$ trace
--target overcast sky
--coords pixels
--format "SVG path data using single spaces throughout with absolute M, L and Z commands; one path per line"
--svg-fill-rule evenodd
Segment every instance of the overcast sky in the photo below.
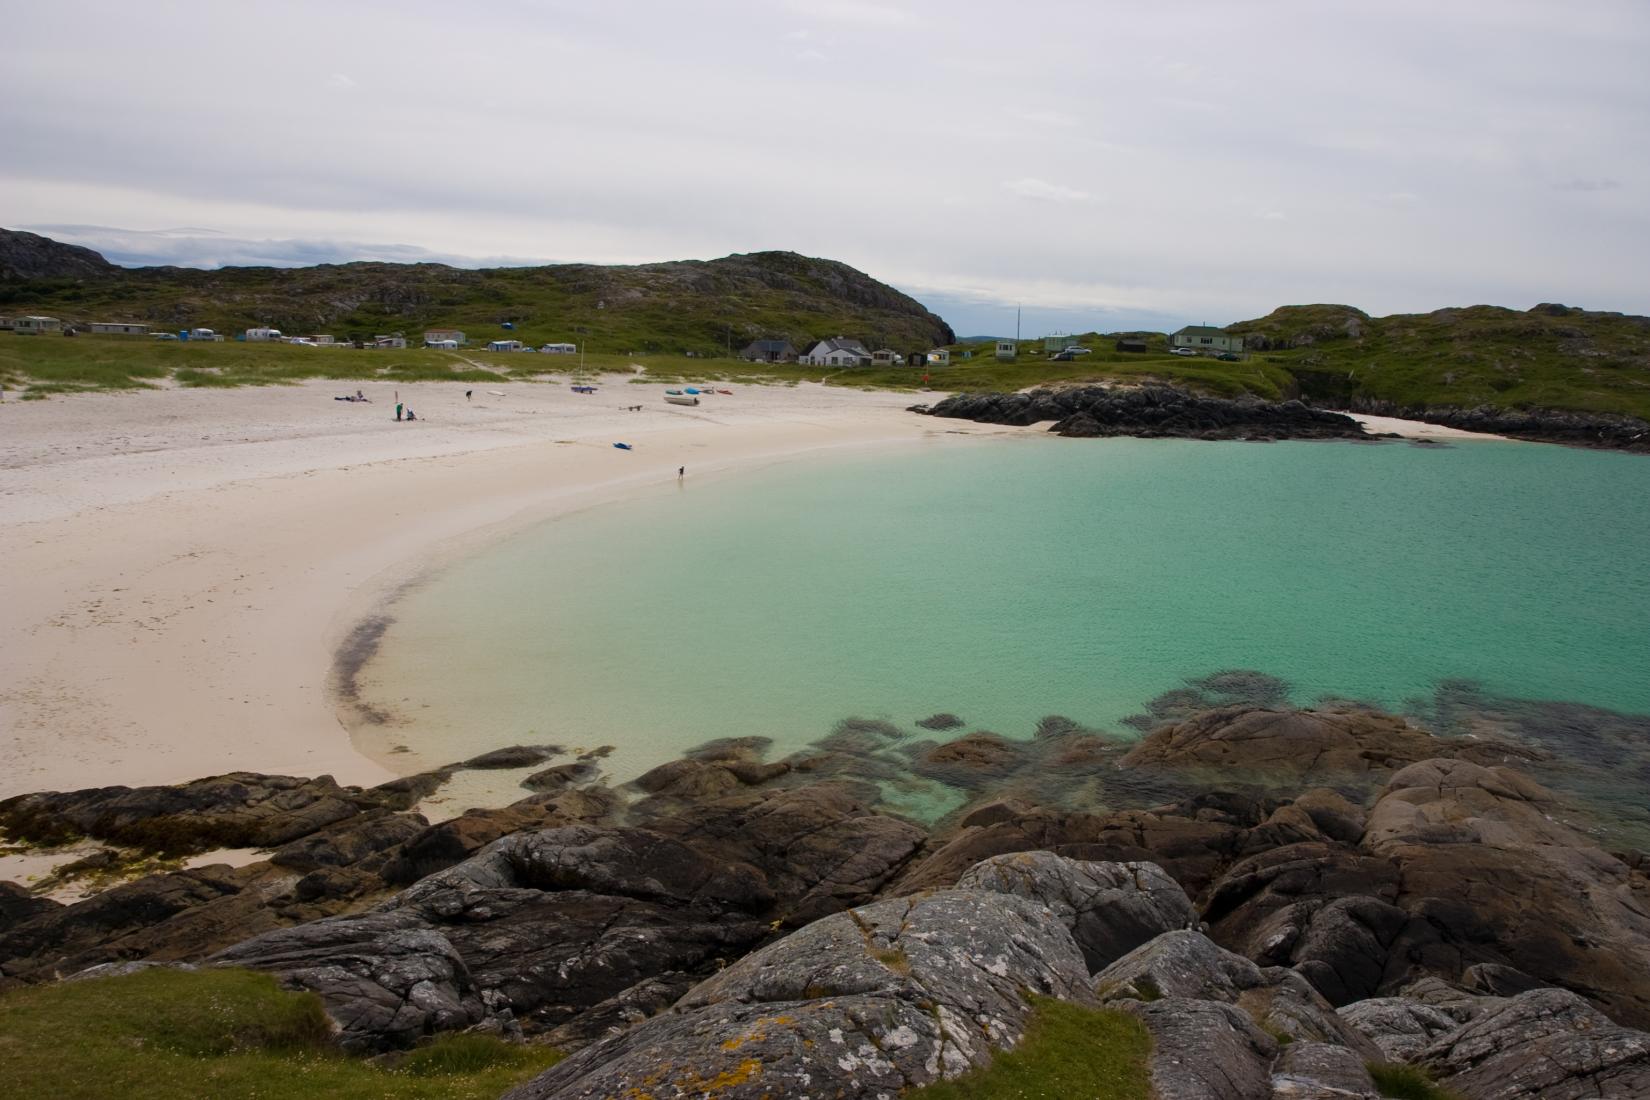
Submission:
M 3 0 L 6 52 L 0 68 L 0 223 L 94 246 L 119 263 L 308 263 L 352 258 L 633 262 L 782 248 L 842 260 L 918 296 L 965 334 L 1013 332 L 1015 303 L 1024 303 L 1026 332 L 1232 322 L 1290 302 L 1345 301 L 1379 314 L 1485 302 L 1524 308 L 1544 300 L 1650 314 L 1650 4 L 1642 0 L 1192 0 L 988 3 L 965 0 L 478 1 L 256 0 Z

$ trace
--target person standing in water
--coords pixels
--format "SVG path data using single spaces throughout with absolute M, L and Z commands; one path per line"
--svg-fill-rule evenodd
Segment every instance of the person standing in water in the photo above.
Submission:
M 679 480 L 685 476 L 685 466 L 680 466 L 678 472 Z

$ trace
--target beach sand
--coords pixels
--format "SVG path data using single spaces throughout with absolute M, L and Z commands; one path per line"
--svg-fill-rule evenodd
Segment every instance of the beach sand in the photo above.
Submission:
M 917 417 L 903 411 L 917 397 L 813 385 L 735 388 L 694 408 L 663 405 L 657 385 L 630 385 L 616 376 L 587 397 L 555 384 L 368 384 L 369 405 L 332 400 L 355 383 L 317 382 L 288 387 L 95 394 L 0 405 L 0 669 L 0 797 L 40 790 L 171 782 L 238 769 L 302 775 L 330 774 L 343 783 L 372 784 L 392 777 L 391 761 L 370 760 L 353 749 L 327 689 L 335 652 L 352 627 L 400 583 L 441 559 L 516 528 L 687 473 L 692 479 L 832 448 L 914 444 L 952 432 L 1014 431 Z M 421 416 L 415 424 L 394 421 L 395 392 Z
M 354 627 L 411 577 L 512 530 L 677 477 L 701 478 L 835 448 L 922 445 L 954 436 L 1035 431 L 920 418 L 903 411 L 920 396 L 814 385 L 738 387 L 695 408 L 663 405 L 658 387 L 610 376 L 588 397 L 551 383 L 365 385 L 371 404 L 334 401 L 356 384 L 331 381 L 255 389 L 172 389 L 0 403 L 0 791 L 0 798 L 29 791 L 172 782 L 239 769 L 375 784 L 394 776 L 393 757 L 370 758 L 353 748 L 328 687 L 335 655 Z M 1448 439 L 1448 430 L 1369 418 L 1371 429 Z M 415 424 L 394 421 L 396 394 L 421 415 Z

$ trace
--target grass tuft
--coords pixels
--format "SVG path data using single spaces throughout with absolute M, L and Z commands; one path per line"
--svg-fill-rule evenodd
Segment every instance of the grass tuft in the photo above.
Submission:
M 953 1080 L 938 1083 L 907 1093 L 908 1100 L 1062 1100 L 1076 1096 L 1091 1100 L 1134 1100 L 1151 1095 L 1147 1063 L 1152 1041 L 1144 1025 L 1132 1016 L 1115 1010 L 1087 1008 L 1052 999 L 1033 996 L 1035 1014 L 1019 1047 L 997 1055 L 990 1066 Z
M 189 1096 L 299 1100 L 321 1096 L 334 1100 L 488 1100 L 553 1064 L 561 1056 L 547 1048 L 513 1045 L 488 1036 L 449 1035 L 407 1055 L 393 1070 L 342 1054 L 331 1042 L 333 1027 L 315 995 L 282 991 L 271 976 L 236 970 L 181 971 L 156 969 L 126 976 L 15 989 L 0 995 L 0 1074 L 7 1095 L 160 1100 Z
M 1367 1067 L 1381 1096 L 1401 1100 L 1459 1100 L 1458 1095 L 1437 1085 L 1423 1069 L 1414 1066 L 1372 1063 Z

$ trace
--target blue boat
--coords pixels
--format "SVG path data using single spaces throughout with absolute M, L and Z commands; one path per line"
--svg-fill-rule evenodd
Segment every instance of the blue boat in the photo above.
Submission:
M 684 393 L 691 395 L 699 395 L 702 391 L 692 387 L 684 387 Z
M 623 442 L 615 442 L 613 445 L 614 448 L 629 451 L 634 449 L 631 444 Z

